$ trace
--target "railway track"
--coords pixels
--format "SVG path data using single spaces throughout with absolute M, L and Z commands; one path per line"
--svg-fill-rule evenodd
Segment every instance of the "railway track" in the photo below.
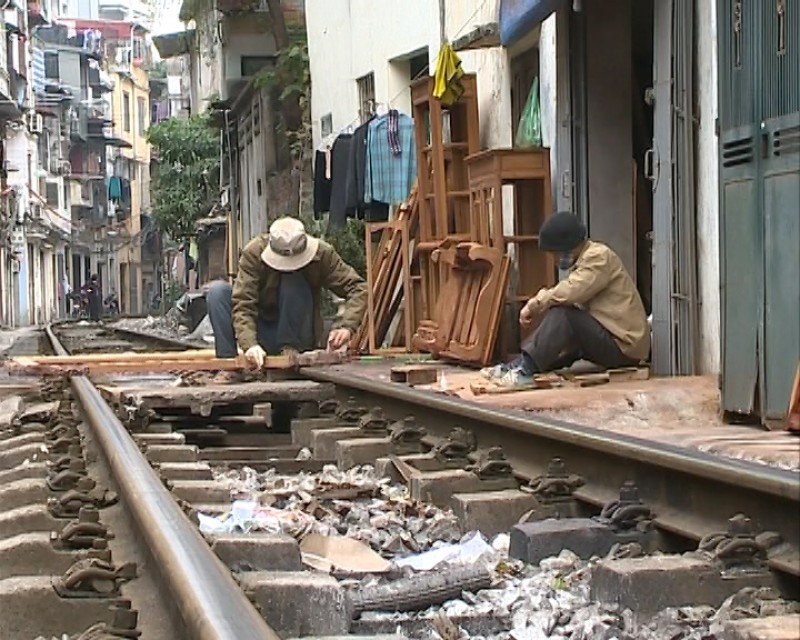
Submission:
M 258 477 L 260 489 L 275 492 L 298 478 L 333 477 L 330 465 L 376 464 L 382 473 L 409 484 L 412 498 L 432 505 L 423 509 L 430 521 L 443 522 L 443 511 L 464 496 L 459 514 L 462 533 L 467 520 L 502 533 L 519 517 L 513 505 L 471 516 L 464 504 L 487 504 L 510 496 L 536 511 L 579 517 L 609 515 L 608 507 L 636 506 L 635 526 L 615 538 L 615 551 L 632 544 L 672 552 L 692 550 L 712 532 L 726 532 L 734 515 L 746 514 L 757 527 L 729 535 L 754 541 L 773 573 L 738 577 L 742 585 L 771 583 L 796 599 L 800 562 L 797 554 L 799 485 L 797 473 L 595 432 L 575 425 L 467 405 L 440 395 L 356 377 L 335 368 L 304 370 L 306 379 L 221 387 L 195 376 L 176 386 L 175 376 L 74 377 L 69 381 L 27 381 L 31 388 L 58 403 L 50 416 L 27 403 L 28 414 L 15 413 L 16 442 L 0 434 L 0 497 L 7 481 L 49 483 L 48 499 L 70 505 L 69 517 L 55 517 L 51 510 L 31 529 L 60 540 L 66 528 L 84 532 L 78 565 L 55 573 L 50 557 L 18 563 L 10 576 L 0 573 L 0 638 L 31 638 L 84 633 L 90 619 L 106 624 L 103 637 L 227 639 L 309 637 L 348 632 L 371 637 L 400 628 L 411 637 L 447 637 L 434 620 L 367 616 L 373 582 L 356 585 L 302 572 L 296 543 L 281 537 L 202 535 L 197 526 L 200 514 L 220 522 L 230 509 L 232 479 Z M 186 346 L 169 340 L 67 325 L 46 330 L 55 353 L 179 349 Z M 319 483 L 302 506 L 323 521 L 342 509 L 337 527 L 359 510 L 359 499 L 376 499 L 377 489 L 326 486 L 318 495 Z M 48 583 L 84 588 L 81 606 L 71 599 L 72 618 L 64 618 L 63 596 L 56 603 L 41 583 L 29 599 L 7 600 L 2 583 L 24 594 L 32 569 Z M 483 613 L 477 622 L 460 622 L 470 637 L 500 637 L 512 620 Z M 21 465 L 3 468 L 3 453 L 16 444 L 41 449 L 46 463 L 20 459 Z M 0 502 L 0 563 L 24 529 L 26 523 L 3 527 L 4 510 Z M 436 602 L 436 588 L 422 581 L 433 592 L 416 599 L 407 592 L 395 592 L 390 599 L 420 609 Z M 8 602 L 21 602 L 20 616 L 4 615 Z M 51 615 L 24 615 L 52 601 Z M 554 495 L 537 491 L 544 485 L 561 487 Z M 64 487 L 79 492 L 66 501 Z M 86 476 L 97 486 L 77 485 Z M 410 413 L 417 418 L 395 428 Z M 112 540 L 102 533 L 102 526 L 112 529 Z M 54 477 L 65 483 L 52 492 Z M 299 415 L 287 407 L 300 405 Z
M 666 534 L 695 544 L 712 531 L 724 531 L 730 518 L 737 513 L 747 514 L 764 531 L 777 532 L 786 544 L 778 546 L 769 558 L 769 565 L 797 588 L 800 571 L 800 516 L 800 476 L 797 472 L 664 444 L 622 434 L 610 433 L 541 416 L 471 404 L 444 395 L 359 376 L 332 368 L 306 371 L 310 379 L 335 384 L 343 396 L 354 396 L 362 405 L 380 404 L 390 414 L 415 413 L 435 435 L 443 436 L 455 423 L 474 432 L 479 442 L 501 446 L 521 481 L 528 482 L 544 473 L 555 456 L 565 460 L 570 470 L 582 475 L 587 483 L 572 494 L 591 512 L 596 512 L 618 496 L 620 487 L 626 482 L 635 482 L 643 501 L 650 506 L 655 515 L 653 524 Z

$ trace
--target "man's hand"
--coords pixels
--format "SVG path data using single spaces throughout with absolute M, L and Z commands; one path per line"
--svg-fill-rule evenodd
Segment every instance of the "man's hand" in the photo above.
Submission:
M 529 309 L 527 305 L 522 307 L 519 316 L 519 322 L 522 327 L 527 327 L 532 323 L 533 319 L 532 314 Z
M 327 346 L 329 351 L 336 351 L 347 345 L 351 338 L 351 330 L 344 328 L 338 328 L 340 329 L 335 329 L 330 332 L 328 338 Z
M 248 363 L 249 363 L 259 370 L 263 369 L 267 355 L 264 349 L 259 344 L 248 349 L 245 353 L 245 357 Z

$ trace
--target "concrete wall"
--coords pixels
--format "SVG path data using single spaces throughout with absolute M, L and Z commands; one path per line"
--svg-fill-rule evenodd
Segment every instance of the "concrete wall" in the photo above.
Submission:
M 226 17 L 222 28 L 224 40 L 222 45 L 225 60 L 224 77 L 225 81 L 238 79 L 242 77 L 241 68 L 241 60 L 243 56 L 267 56 L 275 53 L 275 43 L 264 22 L 259 20 L 251 15 Z
M 720 287 L 718 139 L 715 132 L 715 122 L 718 112 L 717 53 L 717 18 L 714 0 L 698 0 L 695 8 L 696 30 L 696 103 L 698 107 L 697 152 L 696 162 L 697 180 L 697 255 L 698 259 L 700 308 L 701 373 L 720 373 Z
M 334 132 L 358 123 L 358 100 L 357 79 L 374 72 L 376 100 L 410 114 L 409 72 L 407 59 L 427 49 L 430 74 L 434 70 L 440 44 L 440 21 L 437 1 L 419 0 L 374 3 L 367 0 L 306 0 L 306 13 L 312 81 L 312 115 L 315 145 L 320 141 L 320 120 L 331 113 Z M 459 52 L 465 72 L 478 74 L 479 105 L 481 122 L 481 144 L 483 148 L 509 146 L 512 141 L 510 93 L 509 56 L 505 48 L 496 48 Z M 445 12 L 445 33 L 450 42 L 468 33 L 477 26 L 497 21 L 499 1 L 448 0 Z
M 312 115 L 315 145 L 320 141 L 320 119 L 327 114 L 332 114 L 333 131 L 338 131 L 349 125 L 357 125 L 359 108 L 356 79 L 371 73 L 375 74 L 375 94 L 377 102 L 388 104 L 406 113 L 410 113 L 410 94 L 407 89 L 409 78 L 402 73 L 403 65 L 392 62 L 419 52 L 430 46 L 429 54 L 434 62 L 438 52 L 439 34 L 438 4 L 431 0 L 396 0 L 377 3 L 370 0 L 306 0 L 306 15 L 312 83 Z

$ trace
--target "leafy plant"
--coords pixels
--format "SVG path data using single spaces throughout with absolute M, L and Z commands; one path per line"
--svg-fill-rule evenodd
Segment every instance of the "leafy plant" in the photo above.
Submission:
M 332 245 L 343 260 L 357 271 L 361 276 L 366 278 L 365 226 L 362 220 L 349 218 L 345 227 L 326 233 L 324 239 Z
M 210 127 L 207 115 L 195 115 L 188 119 L 171 118 L 152 126 L 148 131 L 148 138 L 158 159 L 158 164 L 151 186 L 153 200 L 154 220 L 158 229 L 174 238 L 185 238 L 192 235 L 194 222 L 208 212 L 216 199 L 219 176 L 219 145 L 217 133 Z
M 307 41 L 303 35 L 294 34 L 290 44 L 279 51 L 274 67 L 264 69 L 257 74 L 255 81 L 257 87 L 271 90 L 281 105 L 279 128 L 286 138 L 288 148 L 293 159 L 301 160 L 310 146 L 312 134 L 310 112 L 310 94 L 311 82 Z

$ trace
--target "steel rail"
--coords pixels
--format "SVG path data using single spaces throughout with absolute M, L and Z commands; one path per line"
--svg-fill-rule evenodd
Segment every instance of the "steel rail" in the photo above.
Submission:
M 657 526 L 664 531 L 697 540 L 711 530 L 724 530 L 730 517 L 741 510 L 763 530 L 778 531 L 793 548 L 788 554 L 774 558 L 773 567 L 787 573 L 800 576 L 800 561 L 796 547 L 800 534 L 800 519 L 793 515 L 800 511 L 800 473 L 756 463 L 728 458 L 665 443 L 657 443 L 625 434 L 612 433 L 539 415 L 489 407 L 379 379 L 357 376 L 332 368 L 302 368 L 302 374 L 312 380 L 333 383 L 339 388 L 366 395 L 378 402 L 389 412 L 408 412 L 408 404 L 420 408 L 418 416 L 425 427 L 446 425 L 440 435 L 456 424 L 476 430 L 480 444 L 502 445 L 516 472 L 525 477 L 541 473 L 553 456 L 564 457 L 571 471 L 584 474 L 588 484 L 575 494 L 578 499 L 595 505 L 613 498 L 624 480 L 634 480 L 640 488 L 643 499 L 655 508 Z
M 89 379 L 84 376 L 72 376 L 71 385 L 82 407 L 84 415 L 105 455 L 126 506 L 132 515 L 161 575 L 161 579 L 169 591 L 189 637 L 195 640 L 279 640 L 279 636 L 270 628 L 234 580 L 231 573 L 212 551 L 192 522 L 188 519 L 145 458 L 126 429 Z M 57 355 L 68 355 L 50 327 L 46 327 L 46 332 Z

